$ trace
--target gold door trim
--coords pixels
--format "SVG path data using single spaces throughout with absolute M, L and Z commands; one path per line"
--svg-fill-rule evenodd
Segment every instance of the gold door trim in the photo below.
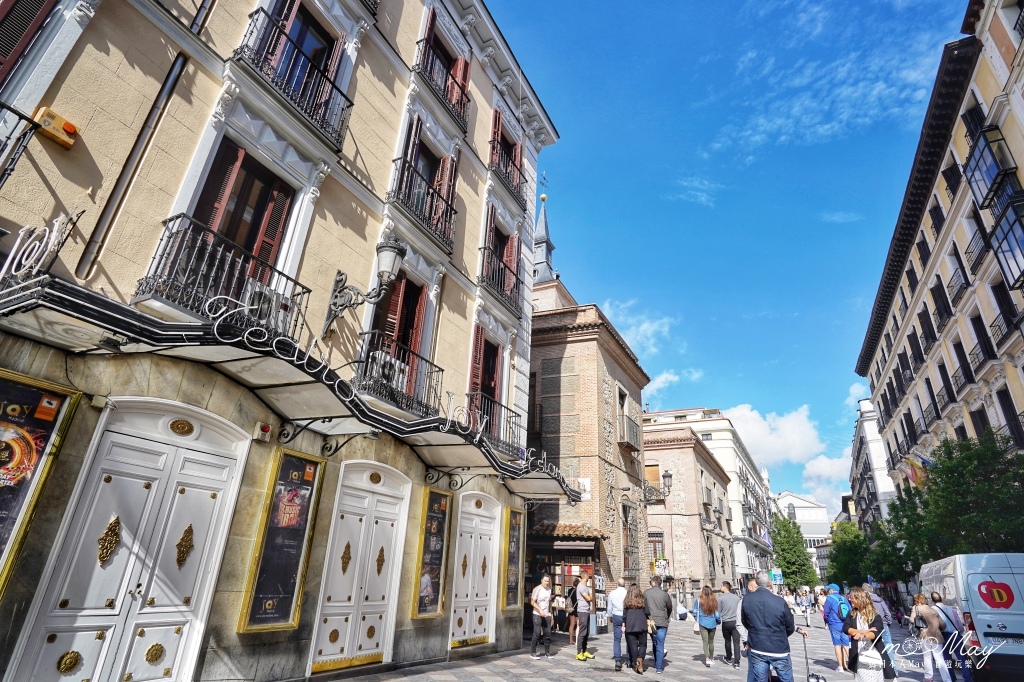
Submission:
M 453 641 L 451 644 L 451 648 L 458 648 L 487 643 L 489 642 L 489 636 L 481 636 L 483 637 L 478 637 Z
M 81 654 L 73 649 L 64 653 L 58 660 L 56 666 L 57 670 L 62 674 L 68 674 L 74 671 L 80 664 L 82 660 Z
M 194 534 L 192 524 L 189 524 L 183 532 L 181 537 L 176 544 L 176 562 L 179 569 L 181 569 L 194 548 Z
M 324 672 L 383 662 L 383 652 L 368 654 L 350 658 L 339 659 L 315 662 L 312 666 L 312 673 Z
M 385 563 L 385 551 L 383 546 L 381 546 L 378 552 L 376 559 L 376 572 L 378 576 L 381 574 L 383 567 Z
M 99 565 L 102 567 L 120 544 L 120 538 L 121 524 L 118 516 L 115 516 L 98 539 L 98 557 Z
M 352 558 L 351 549 L 351 544 L 349 540 L 346 544 L 341 557 L 342 571 L 343 575 L 346 574 Z

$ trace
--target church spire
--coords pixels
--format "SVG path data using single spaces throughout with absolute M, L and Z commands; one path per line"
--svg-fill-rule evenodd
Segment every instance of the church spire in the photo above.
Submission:
M 546 210 L 547 194 L 540 194 L 541 207 L 536 224 L 534 234 L 534 279 L 535 283 L 550 281 L 558 277 L 552 266 L 552 253 L 555 247 L 550 238 Z

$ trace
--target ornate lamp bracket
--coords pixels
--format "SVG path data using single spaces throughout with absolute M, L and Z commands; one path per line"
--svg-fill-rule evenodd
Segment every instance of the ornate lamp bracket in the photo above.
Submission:
M 379 286 L 363 294 L 356 286 L 347 284 L 347 274 L 339 269 L 336 274 L 328 306 L 328 310 L 321 336 L 322 340 L 327 337 L 330 328 L 337 318 L 342 316 L 346 310 L 358 307 L 367 302 L 375 304 L 381 300 L 387 292 L 390 282 L 383 282 Z

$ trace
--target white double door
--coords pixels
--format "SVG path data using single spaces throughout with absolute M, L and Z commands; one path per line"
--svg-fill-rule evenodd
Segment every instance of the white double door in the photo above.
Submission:
M 44 591 L 35 619 L 27 627 L 22 655 L 14 661 L 6 679 L 39 682 L 77 680 L 142 682 L 147 680 L 186 679 L 193 673 L 195 644 L 202 633 L 195 620 L 213 594 L 211 563 L 218 566 L 223 547 L 212 539 L 219 537 L 228 518 L 226 489 L 234 482 L 236 459 L 108 431 L 101 441 L 76 505 L 67 512 L 71 520 L 50 578 L 39 588 Z
M 492 499 L 478 494 L 466 493 L 461 499 L 454 554 L 455 570 L 453 585 L 453 608 L 451 622 L 451 644 L 452 648 L 489 642 L 492 638 L 493 618 L 493 594 L 497 583 L 496 576 L 499 570 L 495 558 L 495 539 L 500 508 Z
M 315 673 L 390 660 L 396 607 L 397 583 L 401 570 L 410 482 L 394 469 L 373 463 L 350 462 L 344 464 L 333 520 L 310 662 L 310 672 Z

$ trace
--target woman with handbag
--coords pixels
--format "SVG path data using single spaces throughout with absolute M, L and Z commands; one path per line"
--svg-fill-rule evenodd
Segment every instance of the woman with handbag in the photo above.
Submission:
M 705 656 L 705 667 L 711 667 L 714 660 L 714 640 L 716 629 L 721 620 L 717 600 L 710 586 L 705 585 L 702 589 L 700 596 L 694 605 L 693 612 L 695 621 L 694 632 L 700 634 Z
M 943 656 L 944 639 L 942 634 L 943 622 L 942 618 L 930 604 L 927 596 L 920 593 L 914 596 L 914 605 L 910 613 L 911 633 L 921 641 L 924 672 L 924 682 L 932 682 L 935 668 L 939 671 L 939 675 L 944 682 L 951 682 L 951 678 Z
M 855 682 L 880 682 L 896 678 L 896 671 L 880 635 L 885 628 L 881 615 L 875 610 L 870 594 L 861 588 L 854 588 L 849 594 L 848 599 L 852 608 L 843 623 L 843 632 L 851 638 L 851 644 L 848 661 L 848 669 L 856 674 Z
M 623 605 L 623 631 L 626 637 L 629 660 L 630 665 L 639 675 L 644 672 L 643 663 L 646 653 L 648 629 L 649 610 L 642 592 L 634 582 L 628 589 Z
M 568 615 L 567 620 L 568 628 L 569 644 L 574 645 L 576 641 L 578 614 L 578 599 L 577 590 L 580 580 L 577 576 L 567 593 L 568 609 Z

